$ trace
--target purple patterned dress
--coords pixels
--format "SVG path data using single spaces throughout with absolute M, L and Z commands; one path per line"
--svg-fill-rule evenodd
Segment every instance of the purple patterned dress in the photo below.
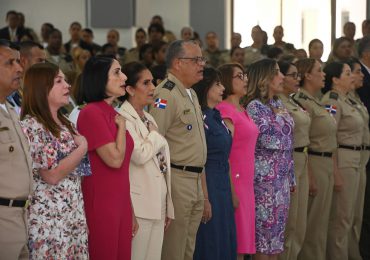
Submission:
M 278 254 L 283 251 L 285 226 L 287 221 L 290 199 L 290 186 L 295 186 L 292 152 L 293 146 L 293 131 L 294 123 L 292 118 L 278 98 L 277 100 L 271 99 L 265 105 L 259 100 L 255 99 L 250 102 L 247 107 L 247 111 L 259 129 L 259 135 L 257 141 L 255 153 L 255 173 L 254 182 L 256 217 L 256 251 L 265 254 Z

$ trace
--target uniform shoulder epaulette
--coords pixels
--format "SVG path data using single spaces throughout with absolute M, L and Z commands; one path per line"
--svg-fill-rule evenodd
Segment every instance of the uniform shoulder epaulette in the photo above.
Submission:
M 165 89 L 168 89 L 169 91 L 173 91 L 171 90 L 175 87 L 175 83 L 169 80 L 163 85 L 164 90 Z
M 348 99 L 352 105 L 357 105 L 357 102 L 350 98 L 348 98 Z
M 329 94 L 329 98 L 331 99 L 338 100 L 339 96 L 338 93 L 332 92 Z
M 302 109 L 305 111 L 306 111 L 305 107 L 297 100 L 293 98 L 291 98 L 292 102 L 293 102 L 297 105 Z
M 301 98 L 307 100 L 308 98 L 308 96 L 301 92 L 298 94 L 298 98 Z

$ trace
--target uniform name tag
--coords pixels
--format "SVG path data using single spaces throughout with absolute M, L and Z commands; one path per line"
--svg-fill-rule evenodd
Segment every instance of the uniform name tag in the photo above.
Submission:
M 7 127 L 0 127 L 0 132 L 4 131 L 8 131 L 10 129 Z
M 185 109 L 183 112 L 184 115 L 189 114 L 191 112 L 190 109 Z

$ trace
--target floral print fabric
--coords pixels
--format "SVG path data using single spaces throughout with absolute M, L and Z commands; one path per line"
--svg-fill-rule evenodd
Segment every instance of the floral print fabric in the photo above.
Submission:
M 47 130 L 34 118 L 27 116 L 21 123 L 24 131 L 28 137 L 30 142 L 31 155 L 33 160 L 33 176 L 34 182 L 33 186 L 34 190 L 30 203 L 28 217 L 30 259 L 88 259 L 87 225 L 85 217 L 83 201 L 81 189 L 81 175 L 89 175 L 91 172 L 89 163 L 86 157 L 83 161 L 75 170 L 56 185 L 51 185 L 44 182 L 39 173 L 39 169 L 51 169 L 57 167 L 60 160 L 71 153 L 77 147 L 73 139 L 72 135 L 64 125 L 60 134 L 60 138 L 55 137 Z
M 290 199 L 290 186 L 295 186 L 294 171 L 292 154 L 293 146 L 293 131 L 294 123 L 292 118 L 284 107 L 281 101 L 272 99 L 265 104 L 258 100 L 254 100 L 249 103 L 247 107 L 247 111 L 259 129 L 259 135 L 257 141 L 255 153 L 255 172 L 254 183 L 256 214 L 256 251 L 265 254 L 277 254 L 283 252 L 285 226 L 287 221 Z

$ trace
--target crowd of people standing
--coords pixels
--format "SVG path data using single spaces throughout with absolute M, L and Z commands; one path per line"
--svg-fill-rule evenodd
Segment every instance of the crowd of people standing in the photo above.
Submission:
M 182 40 L 171 40 L 171 34 L 165 30 L 161 17 L 155 15 L 148 29 L 150 43 L 146 43 L 146 30 L 138 29 L 136 33 L 137 46 L 131 50 L 118 46 L 119 32 L 113 29 L 106 34 L 108 43 L 101 47 L 92 41 L 92 31 L 75 22 L 70 27 L 71 40 L 62 46 L 62 33 L 51 24 L 43 24 L 43 42 L 37 42 L 30 28 L 17 26 L 18 12 L 10 11 L 7 16 L 9 20 L 8 35 L 0 33 L 0 165 L 0 259 L 132 259 L 136 260 L 235 259 L 240 260 L 250 256 L 257 260 L 274 259 L 366 259 L 370 257 L 368 244 L 370 233 L 367 165 L 370 150 L 369 129 L 370 35 L 354 42 L 350 24 L 345 26 L 347 35 L 336 40 L 328 62 L 321 61 L 323 46 L 319 39 L 311 40 L 309 54 L 282 40 L 284 32 L 280 25 L 274 28 L 275 44 L 268 46 L 261 26 L 252 27 L 253 45 L 242 49 L 240 33 L 233 33 L 231 52 L 220 50 L 216 32 L 207 32 L 205 48 L 190 26 L 181 30 Z M 370 24 L 367 19 L 363 24 L 364 33 Z

